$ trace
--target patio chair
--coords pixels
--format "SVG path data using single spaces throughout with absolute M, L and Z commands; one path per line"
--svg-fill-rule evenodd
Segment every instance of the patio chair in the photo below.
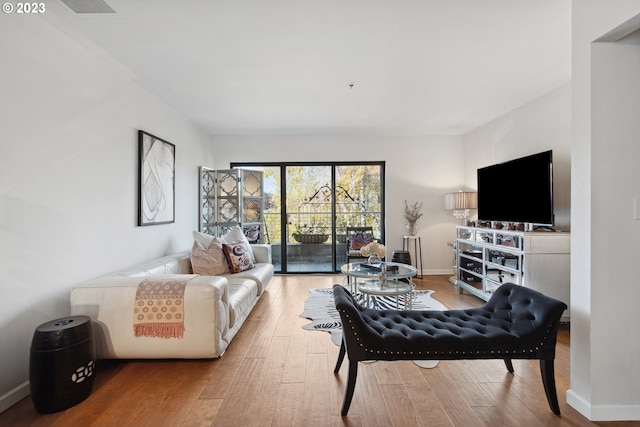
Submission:
M 359 226 L 357 227 L 346 227 L 347 245 L 347 263 L 351 263 L 352 260 L 365 259 L 369 256 L 362 255 L 361 248 L 367 244 L 374 241 L 373 230 L 372 226 Z

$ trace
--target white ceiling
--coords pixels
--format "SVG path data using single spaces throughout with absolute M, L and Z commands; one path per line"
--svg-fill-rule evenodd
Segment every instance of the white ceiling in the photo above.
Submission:
M 404 134 L 420 135 L 463 134 L 569 81 L 571 46 L 571 0 L 105 0 L 117 13 L 105 14 L 75 13 L 60 1 L 52 0 L 42 18 L 87 47 L 168 104 L 213 134 Z

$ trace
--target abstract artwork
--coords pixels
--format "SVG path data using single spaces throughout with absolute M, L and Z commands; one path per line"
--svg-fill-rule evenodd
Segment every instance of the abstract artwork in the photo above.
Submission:
M 139 146 L 139 187 L 138 226 L 172 223 L 175 222 L 175 145 L 140 130 L 138 134 Z

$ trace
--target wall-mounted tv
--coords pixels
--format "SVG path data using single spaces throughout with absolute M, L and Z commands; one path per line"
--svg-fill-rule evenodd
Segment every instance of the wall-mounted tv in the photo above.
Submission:
M 478 219 L 484 221 L 492 221 L 530 223 L 537 225 L 552 226 L 554 222 L 553 189 L 553 171 L 552 150 L 477 169 L 478 201 Z

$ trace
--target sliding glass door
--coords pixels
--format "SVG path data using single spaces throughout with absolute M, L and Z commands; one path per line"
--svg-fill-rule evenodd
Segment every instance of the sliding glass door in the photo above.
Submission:
M 265 186 L 265 217 L 266 239 L 272 246 L 272 253 L 276 271 L 284 273 L 336 273 L 346 261 L 347 247 L 346 228 L 356 226 L 372 226 L 376 238 L 384 242 L 384 162 L 350 163 L 291 163 L 247 164 L 233 163 L 232 167 L 260 169 L 264 172 Z
M 288 272 L 333 272 L 335 268 L 333 261 L 333 193 L 331 188 L 332 176 L 332 167 L 327 165 L 298 165 L 294 166 L 285 166 L 286 188 L 286 223 L 287 227 L 286 240 L 286 264 Z

